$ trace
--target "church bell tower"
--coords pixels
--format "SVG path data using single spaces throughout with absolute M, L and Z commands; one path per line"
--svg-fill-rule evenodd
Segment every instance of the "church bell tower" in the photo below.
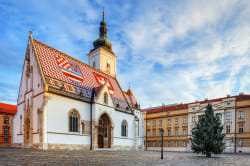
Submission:
M 100 23 L 99 34 L 99 38 L 94 41 L 93 43 L 94 49 L 91 50 L 88 54 L 88 64 L 93 67 L 100 70 L 105 73 L 110 75 L 114 77 L 116 76 L 116 58 L 117 58 L 114 53 L 113 53 L 111 44 L 107 39 L 107 32 L 106 23 L 104 20 L 104 10 L 102 20 Z

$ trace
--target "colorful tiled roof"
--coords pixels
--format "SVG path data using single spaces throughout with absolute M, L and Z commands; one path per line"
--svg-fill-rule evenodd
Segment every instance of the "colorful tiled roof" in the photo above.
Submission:
M 57 91 L 62 90 L 66 92 L 74 95 L 83 96 L 89 99 L 91 98 L 91 93 L 93 88 L 97 88 L 96 91 L 99 91 L 101 85 L 105 82 L 109 88 L 112 99 L 116 105 L 119 101 L 119 106 L 123 108 L 127 108 L 128 106 L 122 91 L 120 88 L 118 83 L 115 77 L 110 76 L 78 60 L 55 49 L 39 41 L 33 39 L 33 45 L 36 51 L 39 61 L 41 65 L 41 69 L 45 78 L 47 84 L 49 88 L 55 89 Z
M 136 108 L 136 104 L 138 104 L 131 90 L 129 88 L 127 92 L 125 91 L 123 91 L 124 94 L 127 100 L 133 108 Z
M 12 105 L 3 103 L 0 103 L 0 113 L 3 113 L 16 114 L 17 110 L 17 106 L 16 105 Z

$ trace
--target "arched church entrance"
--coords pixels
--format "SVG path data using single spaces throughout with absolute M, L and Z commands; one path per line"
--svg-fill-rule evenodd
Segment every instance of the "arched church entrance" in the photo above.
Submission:
M 100 118 L 99 120 L 98 131 L 98 148 L 111 148 L 111 121 L 109 117 L 108 118 L 107 114 L 103 114 Z

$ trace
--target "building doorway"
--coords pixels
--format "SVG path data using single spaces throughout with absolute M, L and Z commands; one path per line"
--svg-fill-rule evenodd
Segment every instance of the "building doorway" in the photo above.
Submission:
M 104 114 L 100 117 L 99 121 L 98 132 L 98 148 L 111 148 L 111 122 L 108 116 L 106 115 L 108 114 Z

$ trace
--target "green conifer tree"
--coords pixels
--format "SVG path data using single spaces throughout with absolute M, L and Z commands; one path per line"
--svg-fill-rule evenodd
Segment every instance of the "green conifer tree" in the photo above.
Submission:
M 211 157 L 211 154 L 218 154 L 222 153 L 225 148 L 225 144 L 223 141 L 225 136 L 226 135 L 222 133 L 223 127 L 220 122 L 219 118 L 215 116 L 212 108 L 211 104 L 208 104 L 204 115 L 201 115 L 198 120 L 191 132 L 192 133 L 191 144 L 191 148 L 193 152 L 194 153 L 198 153 L 205 154 L 207 158 L 208 157 Z

